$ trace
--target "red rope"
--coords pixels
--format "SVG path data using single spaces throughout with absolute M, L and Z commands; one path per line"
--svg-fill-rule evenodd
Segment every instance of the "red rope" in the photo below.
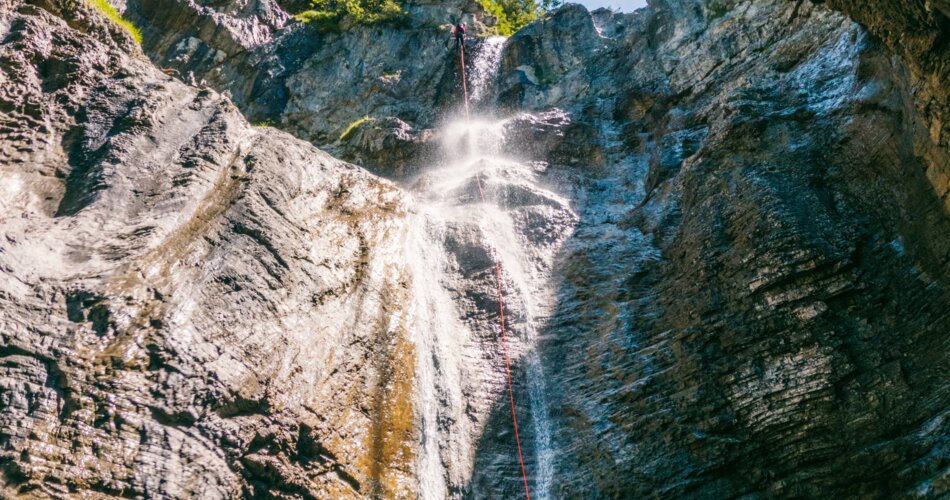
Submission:
M 501 267 L 499 261 L 493 258 L 496 278 L 496 284 L 499 301 L 501 335 L 505 360 L 505 364 L 512 418 L 517 447 L 519 461 L 527 500 L 531 498 L 518 428 L 512 378 L 510 367 L 510 360 L 507 342 L 505 309 L 501 276 Z M 460 45 L 461 70 L 466 113 L 467 117 L 470 117 L 469 101 L 468 97 L 464 56 L 464 45 Z M 486 200 L 480 179 L 480 174 L 476 171 L 475 178 L 482 203 L 486 205 Z
M 464 42 L 459 44 L 460 52 L 461 70 L 464 98 L 464 102 L 466 114 L 467 117 L 470 118 L 470 114 L 469 99 L 467 89 L 467 81 L 465 65 L 465 59 Z

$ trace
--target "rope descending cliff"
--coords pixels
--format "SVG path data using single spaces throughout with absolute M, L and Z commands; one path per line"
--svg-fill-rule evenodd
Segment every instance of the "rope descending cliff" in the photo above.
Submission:
M 510 359 L 507 342 L 505 309 L 503 289 L 501 275 L 501 266 L 498 260 L 493 255 L 493 260 L 495 271 L 496 285 L 499 302 L 499 319 L 504 356 L 510 404 L 519 462 L 527 500 L 531 498 L 518 428 L 516 409 L 510 365 Z M 465 63 L 465 48 L 463 43 L 459 50 L 464 103 L 467 119 L 471 116 L 469 101 Z M 481 202 L 487 204 L 479 173 L 476 172 L 475 177 Z

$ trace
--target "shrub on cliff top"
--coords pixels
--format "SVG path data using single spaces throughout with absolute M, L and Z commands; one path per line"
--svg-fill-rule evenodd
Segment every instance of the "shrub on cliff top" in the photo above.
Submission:
M 397 20 L 404 16 L 405 12 L 396 0 L 311 0 L 309 9 L 294 15 L 296 19 L 306 23 L 312 23 L 324 29 L 333 30 L 339 30 L 342 22 L 347 18 L 355 25 L 375 24 L 382 22 Z
M 500 35 L 510 36 L 526 25 L 542 17 L 545 12 L 558 6 L 563 2 L 560 0 L 478 0 L 483 8 L 491 15 L 497 19 L 495 27 Z

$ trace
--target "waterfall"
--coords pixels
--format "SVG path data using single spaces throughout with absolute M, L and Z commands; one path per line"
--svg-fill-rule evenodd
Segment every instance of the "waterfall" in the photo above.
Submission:
M 461 351 L 468 330 L 459 321 L 455 304 L 440 280 L 446 269 L 445 253 L 442 249 L 444 222 L 434 213 L 424 207 L 410 227 L 405 252 L 413 279 L 411 294 L 413 298 L 409 313 L 415 334 L 417 387 L 419 391 L 421 438 L 418 469 L 420 498 L 425 500 L 446 498 L 448 494 L 447 476 L 453 476 L 445 465 L 449 463 L 464 467 L 471 460 L 465 456 L 472 446 L 463 439 L 472 434 L 464 429 L 465 421 L 461 414 L 464 407 L 461 391 Z
M 473 103 L 481 103 L 490 89 L 490 85 L 497 74 L 501 59 L 502 51 L 507 40 L 507 37 L 497 36 L 493 36 L 484 40 L 472 63 L 469 74 L 471 89 L 472 87 L 471 99 Z
M 415 335 L 421 440 L 418 463 L 420 498 L 443 498 L 456 495 L 471 477 L 475 454 L 473 443 L 483 428 L 488 411 L 482 411 L 476 419 L 467 415 L 465 395 L 485 391 L 485 397 L 504 402 L 508 393 L 496 391 L 505 376 L 503 366 L 492 365 L 478 349 L 500 349 L 498 309 L 477 308 L 451 293 L 470 261 L 485 267 L 485 259 L 471 256 L 463 243 L 448 244 L 450 239 L 476 242 L 470 244 L 501 265 L 512 366 L 522 366 L 527 391 L 520 391 L 519 415 L 529 407 L 531 418 L 518 421 L 530 439 L 523 442 L 533 497 L 547 499 L 553 475 L 552 430 L 545 395 L 544 372 L 537 346 L 539 333 L 551 315 L 555 299 L 549 275 L 557 244 L 532 242 L 526 235 L 526 221 L 535 216 L 569 215 L 558 220 L 573 219 L 569 201 L 541 184 L 538 164 L 514 158 L 506 131 L 517 117 L 506 119 L 475 116 L 447 121 L 440 130 L 443 158 L 411 183 L 410 190 L 419 208 L 408 239 L 406 250 L 413 279 L 413 305 L 411 313 Z M 484 101 L 495 79 L 505 38 L 495 37 L 483 41 L 470 64 L 472 98 Z M 490 381 L 494 391 L 462 387 L 480 379 Z M 484 202 L 479 194 L 476 176 L 480 179 Z M 488 275 L 494 288 L 494 268 Z M 516 454 L 514 442 L 510 443 L 512 456 Z

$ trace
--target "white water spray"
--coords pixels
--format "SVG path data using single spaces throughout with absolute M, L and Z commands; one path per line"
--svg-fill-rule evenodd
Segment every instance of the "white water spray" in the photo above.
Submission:
M 548 499 L 553 474 L 552 431 L 546 400 L 542 362 L 535 346 L 555 303 L 549 273 L 557 246 L 536 244 L 524 236 L 526 220 L 541 213 L 570 212 L 568 201 L 540 185 L 537 166 L 506 158 L 506 127 L 511 121 L 464 117 L 443 126 L 441 134 L 445 160 L 415 181 L 412 191 L 420 209 L 406 248 L 413 279 L 414 307 L 411 314 L 415 331 L 422 440 L 419 459 L 420 497 L 425 499 L 449 497 L 453 486 L 460 487 L 471 477 L 474 460 L 473 442 L 477 428 L 466 413 L 462 385 L 477 373 L 496 370 L 479 351 L 472 352 L 476 328 L 486 328 L 460 318 L 474 315 L 462 312 L 445 285 L 458 277 L 450 267 L 465 258 L 447 251 L 447 228 L 469 235 L 501 265 L 512 363 L 522 365 L 526 374 L 531 442 L 525 442 L 524 452 L 535 457 L 528 471 L 535 498 Z M 471 63 L 472 99 L 484 99 L 496 75 L 505 38 L 494 37 L 484 41 Z M 497 311 L 481 311 L 491 317 L 494 334 L 480 333 L 499 342 Z M 480 179 L 484 200 L 480 197 L 476 177 Z M 497 343 L 490 348 L 497 354 L 502 347 Z M 505 377 L 496 371 L 486 378 Z M 506 399 L 505 393 L 490 396 Z

